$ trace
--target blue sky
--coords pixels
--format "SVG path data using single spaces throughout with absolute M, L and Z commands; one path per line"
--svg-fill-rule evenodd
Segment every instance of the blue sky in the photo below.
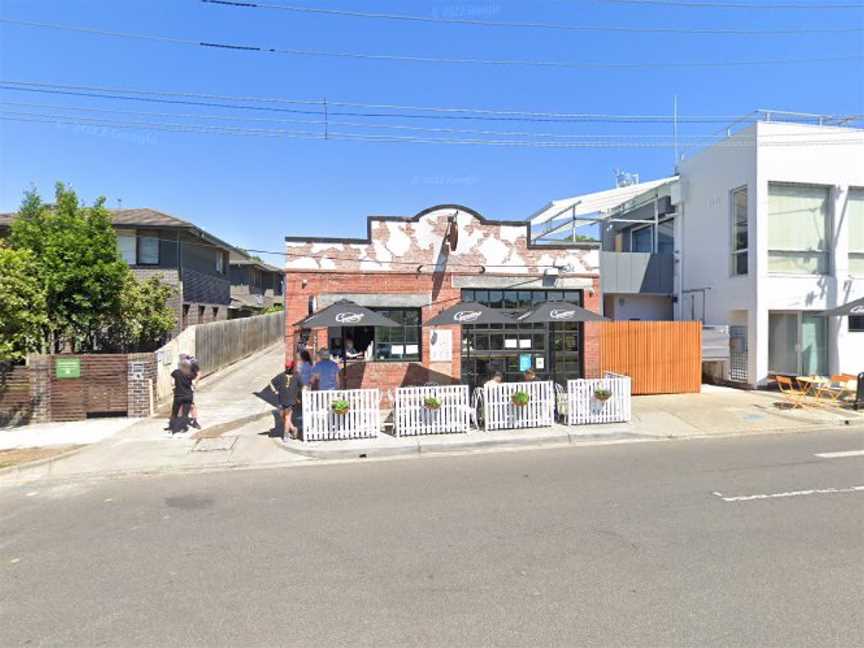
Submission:
M 361 236 L 368 214 L 411 215 L 436 203 L 463 203 L 494 219 L 522 219 L 551 199 L 614 186 L 613 169 L 622 168 L 648 179 L 671 173 L 674 154 L 668 149 L 538 149 L 301 140 L 107 129 L 4 121 L 0 123 L 0 211 L 16 209 L 24 189 L 34 184 L 46 196 L 57 179 L 70 183 L 87 202 L 104 193 L 112 206 L 153 207 L 189 220 L 228 240 L 244 247 L 279 250 L 285 235 Z M 11 80 L 228 95 L 300 98 L 432 106 L 456 106 L 534 111 L 642 114 L 669 113 L 676 94 L 681 115 L 735 115 L 761 107 L 823 113 L 864 113 L 864 71 L 860 62 L 690 69 L 555 69 L 350 60 L 225 51 L 0 24 L 0 78 Z M 325 50 L 424 56 L 622 62 L 755 60 L 864 55 L 863 33 L 744 37 L 704 35 L 573 33 L 436 24 L 418 24 L 205 5 L 195 0 L 41 0 L 1 0 L 4 17 L 202 40 Z M 864 11 L 695 9 L 568 0 L 415 1 L 295 0 L 292 5 L 498 20 L 587 25 L 704 27 L 737 29 L 864 27 Z M 186 108 L 0 90 L 0 101 L 190 113 Z M 557 134 L 669 134 L 670 125 L 578 124 L 554 125 Z M 545 124 L 463 123 L 455 127 L 549 131 Z M 682 133 L 708 133 L 719 125 L 682 126 Z

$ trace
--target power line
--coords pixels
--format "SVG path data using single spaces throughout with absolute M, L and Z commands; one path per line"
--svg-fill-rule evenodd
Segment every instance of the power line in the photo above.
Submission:
M 377 61 L 458 65 L 473 65 L 507 67 L 536 67 L 552 69 L 643 69 L 666 68 L 670 69 L 739 67 L 850 62 L 864 59 L 864 54 L 794 59 L 777 59 L 722 61 L 712 61 L 628 62 L 624 63 L 538 60 L 517 59 L 455 58 L 404 55 L 359 53 L 291 48 L 281 48 L 195 40 L 103 30 L 92 28 L 13 19 L 0 17 L 0 23 L 121 38 L 187 45 L 231 51 L 311 57 Z
M 763 2 L 757 4 L 742 2 L 682 0 L 598 0 L 610 4 L 614 4 L 670 6 L 689 8 L 710 8 L 760 10 L 851 10 L 864 9 L 864 4 L 858 3 L 849 4 L 845 3 L 785 3 Z
M 474 26 L 496 28 L 512 28 L 587 33 L 629 33 L 718 35 L 722 36 L 791 35 L 838 33 L 854 33 L 864 31 L 861 27 L 829 28 L 793 28 L 777 30 L 657 27 L 641 27 L 570 25 L 540 22 L 523 22 L 497 21 L 467 18 L 458 18 L 373 12 L 257 2 L 236 2 L 229 0 L 200 0 L 206 4 L 252 9 L 278 10 L 295 13 L 417 23 Z
M 150 101 L 152 97 L 178 97 L 208 100 L 206 102 L 178 101 L 158 101 L 162 103 L 257 110 L 270 110 L 303 114 L 323 114 L 324 99 L 296 99 L 276 97 L 244 96 L 230 96 L 199 93 L 127 89 L 24 81 L 0 80 L 0 88 L 98 98 Z M 327 99 L 329 107 L 363 108 L 373 110 L 430 112 L 436 115 L 359 113 L 355 112 L 333 112 L 329 113 L 344 116 L 418 118 L 427 119 L 480 119 L 514 121 L 565 122 L 670 123 L 674 118 L 670 115 L 571 113 L 526 111 L 457 107 L 425 106 L 376 103 L 368 103 L 333 100 Z M 679 123 L 727 123 L 741 119 L 741 115 L 710 115 L 694 116 L 678 115 Z M 275 109 L 250 105 L 235 105 L 231 102 L 253 102 L 318 106 L 320 110 Z M 122 94 L 138 95 L 136 97 L 119 96 Z M 812 118 L 830 118 L 828 115 L 817 116 Z M 467 116 L 447 117 L 454 114 Z
M 50 115 L 0 109 L 0 120 L 99 127 L 211 134 L 321 140 L 325 139 L 323 133 L 282 129 L 261 129 L 221 126 L 210 126 L 168 123 L 118 121 L 59 115 Z M 552 149 L 670 148 L 674 146 L 674 141 L 658 142 L 638 142 L 627 136 L 617 139 L 602 139 L 579 141 L 557 141 L 505 140 L 419 137 L 415 136 L 376 135 L 348 132 L 331 132 L 327 133 L 329 139 L 352 142 L 440 144 L 445 145 L 483 145 L 501 147 Z M 844 133 L 842 137 L 830 137 L 831 133 L 826 133 L 808 140 L 765 142 L 767 146 L 809 146 L 853 145 L 864 144 L 864 134 L 859 138 L 850 138 Z M 740 139 L 715 142 L 719 146 L 750 146 L 753 141 Z
M 295 113 L 323 116 L 324 99 L 296 99 L 276 97 L 244 96 L 233 96 L 186 92 L 129 89 L 79 85 L 57 84 L 29 81 L 0 80 L 0 89 L 97 98 L 141 101 L 182 105 Z M 603 123 L 638 123 L 655 124 L 672 123 L 673 115 L 665 115 L 541 112 L 459 107 L 424 106 L 340 101 L 328 100 L 329 106 L 354 107 L 395 111 L 391 113 L 346 112 L 330 111 L 331 115 L 362 117 L 429 119 L 465 119 L 499 121 Z M 678 115 L 677 122 L 690 124 L 743 122 L 756 119 L 757 113 L 752 112 L 747 115 Z M 251 105 L 236 105 L 232 102 L 250 102 L 315 105 L 320 110 L 306 110 L 274 108 Z M 796 114 L 796 121 L 820 123 L 848 119 L 850 117 L 821 114 Z M 179 101 L 162 99 L 166 97 L 178 97 L 208 100 L 204 101 Z M 408 114 L 397 112 L 404 110 L 433 113 L 432 115 Z M 131 97 L 123 94 L 137 95 Z
M 105 113 L 143 117 L 163 117 L 197 119 L 220 121 L 247 121 L 265 123 L 308 125 L 324 128 L 328 126 L 342 126 L 356 128 L 387 129 L 420 132 L 454 134 L 463 134 L 549 138 L 560 138 L 564 140 L 592 140 L 599 141 L 627 139 L 644 140 L 670 140 L 669 134 L 580 134 L 525 131 L 511 131 L 420 127 L 397 124 L 388 124 L 338 121 L 260 118 L 236 115 L 211 115 L 195 113 L 179 113 L 121 110 L 113 108 L 103 108 L 76 106 L 60 106 L 52 104 L 6 101 L 0 100 L 0 106 L 6 106 L 97 113 Z M 690 143 L 710 142 L 718 140 L 718 133 L 679 135 L 677 139 Z M 812 137 L 812 133 L 783 134 L 783 137 Z M 762 137 L 774 137 L 769 134 Z

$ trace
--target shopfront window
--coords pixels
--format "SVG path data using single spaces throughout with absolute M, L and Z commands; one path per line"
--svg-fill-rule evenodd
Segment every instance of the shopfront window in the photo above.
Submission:
M 533 369 L 540 380 L 554 380 L 564 385 L 568 379 L 581 377 L 582 369 L 581 341 L 582 337 L 582 325 L 578 323 L 541 324 L 516 323 L 492 325 L 466 325 L 462 327 L 462 381 L 472 386 L 481 385 L 497 371 L 501 371 L 508 382 L 521 382 L 524 370 Z M 582 306 L 582 292 L 578 290 L 519 290 L 515 289 L 493 290 L 478 289 L 462 291 L 462 301 L 479 303 L 515 314 L 520 314 L 543 302 L 563 300 Z
M 330 348 L 332 355 L 340 357 L 347 355 L 348 360 L 360 360 L 382 362 L 419 362 L 421 358 L 421 312 L 419 308 L 371 308 L 376 312 L 398 323 L 399 327 L 356 327 L 330 330 Z
M 824 186 L 769 183 L 768 198 L 768 244 L 769 248 L 768 271 L 774 273 L 811 274 L 828 274 L 830 265 L 828 228 L 829 224 L 828 202 L 829 190 Z

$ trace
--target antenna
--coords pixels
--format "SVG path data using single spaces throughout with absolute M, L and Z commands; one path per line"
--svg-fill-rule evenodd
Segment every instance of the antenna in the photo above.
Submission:
M 123 199 L 118 197 L 116 200 L 117 200 L 118 209 L 122 209 L 122 207 Z
M 678 171 L 679 156 L 678 133 L 678 99 L 677 95 L 673 95 L 673 125 L 674 157 L 674 163 L 673 170 L 676 174 Z

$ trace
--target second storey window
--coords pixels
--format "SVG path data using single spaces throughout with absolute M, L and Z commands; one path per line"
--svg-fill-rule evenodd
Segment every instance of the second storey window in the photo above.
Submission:
M 864 276 L 864 188 L 856 188 L 849 191 L 847 211 L 847 216 L 849 239 L 849 273 L 855 275 Z
M 152 235 L 139 235 L 138 240 L 138 265 L 159 265 L 159 240 L 158 236 Z
M 117 230 L 117 243 L 119 252 L 124 261 L 129 265 L 135 265 L 137 260 L 136 243 L 137 239 L 135 231 L 121 230 Z
M 731 240 L 732 246 L 731 275 L 748 275 L 748 255 L 749 245 L 748 222 L 748 203 L 747 186 L 733 190 L 731 197 L 732 212 L 731 216 L 732 222 Z
M 216 272 L 220 274 L 224 274 L 224 256 L 221 251 L 217 251 L 216 262 Z
M 830 265 L 829 246 L 828 188 L 821 186 L 773 183 L 769 183 L 768 199 L 768 271 L 774 273 L 809 274 L 828 274 Z

